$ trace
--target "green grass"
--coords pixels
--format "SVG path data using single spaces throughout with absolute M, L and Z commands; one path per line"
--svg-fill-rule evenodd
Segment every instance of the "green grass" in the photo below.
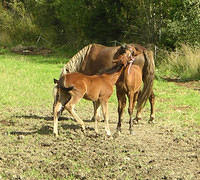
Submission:
M 53 78 L 58 78 L 62 67 L 67 60 L 66 58 L 57 58 L 52 56 L 48 57 L 38 56 L 28 56 L 14 55 L 11 54 L 7 55 L 1 55 L 0 58 L 0 92 L 0 109 L 3 114 L 8 116 L 13 113 L 18 113 L 31 111 L 32 108 L 34 111 L 41 112 L 42 110 L 51 111 L 51 108 L 53 100 L 52 94 L 53 82 Z M 156 113 L 157 119 L 164 117 L 165 121 L 166 120 L 184 123 L 195 123 L 199 124 L 200 111 L 198 111 L 200 103 L 200 96 L 199 92 L 171 83 L 161 80 L 156 80 L 154 85 L 155 93 L 157 98 L 156 103 Z M 115 104 L 117 103 L 115 91 L 110 99 L 110 102 Z M 90 102 L 82 100 L 80 104 L 86 105 Z M 150 108 L 148 104 L 146 108 Z
M 0 93 L 1 102 L 0 104 L 1 108 L 7 107 L 20 109 L 22 108 L 24 109 L 28 107 L 40 108 L 39 105 L 44 107 L 48 105 L 52 100 L 52 96 L 53 78 L 58 78 L 61 69 L 63 65 L 59 62 L 62 61 L 55 58 L 51 58 L 38 56 L 33 57 L 29 56 L 24 56 L 16 55 L 18 56 L 8 55 L 0 56 L 0 67 L 1 65 L 0 74 L 1 74 L 0 79 L 1 82 L 0 86 L 1 94 Z
M 4 179 L 15 178 L 11 174 L 20 174 L 21 177 L 35 179 L 56 179 L 57 176 L 62 178 L 66 171 L 65 166 L 70 165 L 66 179 L 76 179 L 80 171 L 86 174 L 95 173 L 100 170 L 110 171 L 104 167 L 103 161 L 99 161 L 98 167 L 93 168 L 84 161 L 78 161 L 83 157 L 87 157 L 88 151 L 79 151 L 76 146 L 85 148 L 87 143 L 83 144 L 84 140 L 79 137 L 75 137 L 72 130 L 64 127 L 68 124 L 77 124 L 75 121 L 59 122 L 60 137 L 56 140 L 52 135 L 52 129 L 53 125 L 52 121 L 44 120 L 47 116 L 51 117 L 53 98 L 52 94 L 53 82 L 53 78 L 58 78 L 62 67 L 67 60 L 66 58 L 51 56 L 47 57 L 37 56 L 25 56 L 9 54 L 0 55 L 0 121 L 6 121 L 7 125 L 3 124 L 0 128 L 2 134 L 7 133 L 0 138 L 3 145 L 0 149 L 0 158 L 3 157 L 3 161 L 8 161 L 7 166 L 5 171 L 0 172 L 0 176 Z M 190 137 L 197 136 L 194 132 L 196 128 L 200 128 L 200 92 L 159 79 L 155 80 L 154 89 L 156 96 L 156 122 L 158 126 L 166 127 L 166 130 L 170 132 L 173 130 L 175 134 L 174 136 L 181 139 L 184 135 L 185 127 Z M 83 108 L 79 115 L 89 119 L 92 115 L 92 112 L 88 113 L 88 106 L 92 107 L 92 103 L 82 99 L 77 106 Z M 118 143 L 113 141 L 113 149 L 107 149 L 103 152 L 105 147 L 102 145 L 102 150 L 98 151 L 105 154 L 108 151 L 113 150 L 115 156 L 120 154 L 121 159 L 125 158 L 126 154 L 121 153 L 122 149 L 120 148 L 118 153 Z M 114 109 L 117 115 L 117 104 L 116 95 L 115 91 L 110 99 L 110 104 L 109 109 Z M 149 119 L 149 102 L 147 104 L 142 115 L 145 121 Z M 133 155 L 139 157 L 141 152 L 134 150 Z M 22 140 L 17 138 L 21 137 L 13 133 L 22 132 Z M 109 161 L 107 165 L 118 168 L 119 164 L 109 164 Z M 23 170 L 17 168 L 20 161 L 23 162 L 20 166 Z M 124 174 L 124 178 L 129 179 L 129 174 Z M 122 163 L 123 167 L 130 167 L 127 160 L 127 166 Z M 142 163 L 140 159 L 136 160 L 138 164 Z M 75 158 L 70 153 L 71 151 L 75 153 Z M 74 145 L 72 147 L 67 144 L 70 142 Z M 44 142 L 48 146 L 41 146 Z M 102 176 L 108 177 L 103 172 Z M 106 157 L 100 159 L 106 161 Z M 0 160 L 0 168 L 3 167 Z M 179 129 L 184 129 L 180 131 L 175 131 Z M 93 140 L 94 143 L 99 141 Z M 24 134 L 28 131 L 28 135 Z M 50 152 L 46 150 L 50 148 Z M 145 167 L 144 163 L 141 167 Z
M 200 93 L 191 89 L 185 88 L 187 87 L 177 86 L 176 84 L 172 83 L 168 83 L 164 81 L 155 81 L 155 91 L 157 95 L 156 107 L 156 119 L 163 119 L 169 123 L 176 123 L 182 126 L 186 125 L 191 126 L 189 125 L 199 124 L 200 126 L 200 113 L 199 108 L 200 100 L 199 102 L 200 97 Z

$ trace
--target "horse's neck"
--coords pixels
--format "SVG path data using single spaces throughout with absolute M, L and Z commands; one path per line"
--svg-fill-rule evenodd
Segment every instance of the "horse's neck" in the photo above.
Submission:
M 124 68 L 123 66 L 118 72 L 113 72 L 115 73 L 110 74 L 110 77 L 112 85 L 115 85 L 121 74 Z

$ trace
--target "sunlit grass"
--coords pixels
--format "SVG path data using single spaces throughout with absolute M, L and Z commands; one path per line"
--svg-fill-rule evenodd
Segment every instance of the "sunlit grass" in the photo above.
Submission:
M 60 71 L 67 59 L 65 58 L 47 57 L 37 56 L 5 55 L 0 55 L 0 92 L 0 109 L 3 115 L 6 116 L 17 114 L 35 112 L 41 113 L 45 111 L 51 113 L 53 100 L 52 91 L 53 85 L 53 78 L 58 78 L 60 74 Z M 170 83 L 160 80 L 154 82 L 154 89 L 156 96 L 156 121 L 169 122 L 188 125 L 194 123 L 200 124 L 200 114 L 198 109 L 200 106 L 200 95 L 198 91 L 178 86 L 173 83 Z M 117 103 L 115 90 L 109 101 L 111 105 L 109 109 L 113 107 L 117 111 Z M 76 106 L 82 106 L 83 108 L 87 108 L 87 106 L 92 106 L 92 103 L 85 100 L 83 100 Z M 150 107 L 148 102 L 142 115 L 145 117 L 149 117 L 149 111 Z M 92 113 L 87 116 L 92 116 Z
M 63 58 L 35 56 L 23 56 L 9 54 L 11 55 L 0 55 L 0 110 L 1 132 L 0 140 L 2 145 L 0 149 L 1 158 L 3 163 L 7 161 L 6 165 L 0 164 L 0 179 L 17 179 L 18 177 L 28 179 L 57 179 L 63 179 L 65 174 L 67 179 L 77 179 L 76 173 L 83 172 L 87 175 L 92 173 L 96 174 L 98 171 L 102 171 L 102 177 L 106 179 L 104 163 L 108 156 L 102 156 L 99 161 L 98 166 L 91 166 L 85 161 L 88 157 L 88 150 L 79 151 L 79 147 L 86 147 L 88 142 L 83 139 L 79 135 L 79 131 L 71 133 L 77 129 L 72 130 L 71 127 L 78 124 L 71 119 L 58 122 L 60 135 L 57 139 L 52 135 L 53 126 L 52 117 L 52 106 L 53 98 L 52 94 L 53 82 L 53 78 L 59 78 L 60 71 L 67 59 Z M 198 138 L 197 128 L 200 128 L 200 93 L 191 89 L 161 80 L 155 80 L 154 86 L 154 90 L 156 97 L 156 114 L 155 125 L 149 125 L 144 121 L 148 120 L 150 113 L 150 107 L 148 102 L 141 116 L 143 119 L 141 123 L 145 123 L 145 126 L 140 126 L 146 128 L 145 133 L 150 128 L 154 127 L 160 129 L 161 133 L 174 131 L 173 137 L 184 139 L 185 131 L 190 138 L 196 136 L 194 139 Z M 145 169 L 152 166 L 150 163 L 146 163 L 139 158 L 145 154 L 131 148 L 129 151 L 122 151 L 123 147 L 118 141 L 110 140 L 107 144 L 113 143 L 112 148 L 106 148 L 105 143 L 102 147 L 102 152 L 108 152 L 115 148 L 114 156 L 121 157 L 124 166 L 130 166 L 130 162 L 123 161 L 127 154 L 134 154 L 134 159 L 137 164 Z M 90 119 L 93 116 L 92 103 L 82 99 L 81 102 L 76 106 L 78 115 L 85 121 Z M 109 115 L 112 122 L 111 126 L 116 127 L 117 121 L 117 102 L 115 90 L 109 101 Z M 127 107 L 124 116 L 123 128 L 128 122 Z M 111 169 L 115 169 L 119 168 L 120 164 L 115 162 L 109 167 L 105 167 Z M 131 136 L 124 136 L 127 141 L 126 143 L 130 143 Z M 79 157 L 86 157 L 84 161 L 76 158 Z M 93 138 L 91 142 L 95 143 L 97 139 Z M 71 154 L 71 149 L 78 154 Z M 132 176 L 127 175 L 126 179 L 130 179 Z M 117 171 L 117 176 L 121 174 L 121 171 Z M 68 116 L 64 111 L 63 116 Z M 141 138 L 138 132 L 137 137 Z M 89 127 L 93 127 L 92 122 Z M 65 166 L 70 168 L 65 170 Z M 145 177 L 141 173 L 141 178 Z M 68 145 L 69 141 L 73 144 Z

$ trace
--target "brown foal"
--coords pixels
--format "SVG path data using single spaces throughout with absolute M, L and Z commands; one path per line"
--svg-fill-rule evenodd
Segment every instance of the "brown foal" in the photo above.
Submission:
M 130 134 L 133 134 L 132 128 L 133 120 L 132 118 L 133 110 L 138 98 L 138 95 L 140 91 L 142 84 L 142 72 L 141 68 L 137 65 L 132 64 L 132 62 L 130 62 L 128 66 L 125 69 L 124 67 L 124 72 L 123 72 L 117 85 L 118 91 L 117 95 L 119 100 L 121 100 L 125 95 L 127 95 L 129 103 L 128 111 L 129 115 L 129 126 Z M 120 103 L 122 101 L 119 101 L 119 102 L 119 105 L 120 109 L 123 104 Z M 118 129 L 117 131 L 120 135 L 121 132 L 121 129 Z M 121 128 L 121 123 L 120 126 L 118 124 L 117 128 L 120 127 Z M 117 122 L 120 123 L 122 122 L 120 121 Z M 134 59 L 133 60 L 134 62 Z
M 81 126 L 83 132 L 85 132 L 85 127 L 84 123 L 80 118 L 74 111 L 75 104 L 77 104 L 80 100 L 82 98 L 95 102 L 95 113 L 98 108 L 101 105 L 104 118 L 106 135 L 111 136 L 108 119 L 108 100 L 113 92 L 113 88 L 127 63 L 130 58 L 131 51 L 126 49 L 125 53 L 112 62 L 117 64 L 111 69 L 107 72 L 99 75 L 94 75 L 90 76 L 80 73 L 71 73 L 65 74 L 58 80 L 53 81 L 58 84 L 58 100 L 55 106 L 54 111 L 54 128 L 53 133 L 58 137 L 58 119 L 61 111 L 65 108 L 74 118 Z M 97 118 L 95 118 L 95 132 L 98 133 Z

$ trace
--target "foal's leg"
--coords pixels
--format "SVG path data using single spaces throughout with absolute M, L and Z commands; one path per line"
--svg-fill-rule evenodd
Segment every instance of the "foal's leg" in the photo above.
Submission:
M 54 85 L 53 92 L 54 101 L 53 104 L 53 113 L 54 115 L 54 110 L 58 100 L 58 89 L 57 84 L 55 87 Z
M 75 112 L 74 110 L 75 104 L 77 104 L 80 100 L 82 97 L 78 97 L 78 96 L 76 97 L 72 95 L 70 100 L 69 101 L 65 106 L 65 107 L 68 111 L 74 118 L 81 126 L 83 132 L 85 133 L 85 125 L 84 123 L 80 118 Z
M 130 119 L 129 120 L 129 129 L 131 136 L 133 133 L 132 126 L 133 122 L 132 118 L 133 110 L 135 106 L 138 96 L 138 92 L 137 91 L 134 95 L 134 92 L 129 92 L 128 96 L 129 98 L 129 106 L 128 111 Z
M 56 99 L 53 100 L 55 100 L 54 103 L 53 113 L 54 115 L 54 127 L 53 132 L 55 136 L 58 136 L 58 119 L 64 109 L 65 104 L 69 101 L 70 97 L 70 95 L 61 90 L 57 90 L 56 95 Z
M 92 121 L 96 122 L 95 121 L 97 118 L 97 121 L 100 121 L 100 117 L 101 119 L 100 114 L 100 110 L 99 105 L 101 104 L 97 104 L 96 100 L 94 103 L 93 101 L 94 114 L 91 120 Z
M 155 96 L 153 91 L 153 89 L 149 98 L 149 100 L 151 107 L 151 111 L 150 118 L 148 122 L 151 123 L 153 123 L 153 121 L 155 117 L 155 107 L 154 109 L 155 101 Z
M 94 108 L 95 106 L 94 113 L 95 127 L 95 132 L 98 134 L 99 133 L 98 128 L 98 120 L 100 119 L 97 118 L 98 114 L 97 116 L 98 112 L 98 111 L 100 108 L 99 109 L 100 104 L 99 100 L 94 102 L 95 105 Z
M 53 132 L 55 136 L 58 136 L 58 119 L 60 115 L 64 108 L 65 102 L 66 104 L 66 99 L 62 99 L 60 100 L 58 99 L 54 107 L 54 111 L 53 109 L 54 115 L 54 127 Z
M 120 134 L 121 132 L 121 124 L 123 119 L 122 118 L 124 111 L 124 110 L 126 106 L 126 96 L 124 91 L 123 93 L 123 90 L 119 88 L 117 88 L 117 92 L 118 104 L 118 120 L 117 129 L 117 133 Z
M 54 111 L 53 109 L 54 115 L 54 125 L 53 134 L 56 136 L 58 136 L 58 120 L 62 107 L 62 105 L 60 101 L 57 101 L 56 105 L 54 107 Z
M 108 136 L 111 136 L 111 134 L 109 126 L 109 122 L 107 121 L 109 121 L 108 116 L 108 101 L 101 101 L 101 104 L 104 118 L 105 124 L 105 130 Z

